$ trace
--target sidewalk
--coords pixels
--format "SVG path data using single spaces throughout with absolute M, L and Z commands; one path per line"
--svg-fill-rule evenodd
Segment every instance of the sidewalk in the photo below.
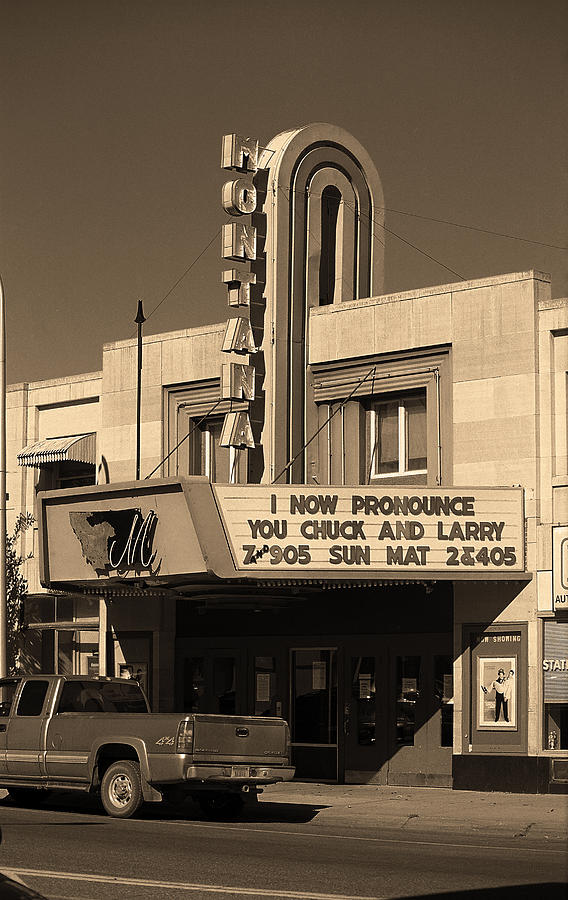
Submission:
M 389 785 L 342 785 L 295 781 L 266 786 L 260 796 L 258 808 L 245 808 L 243 819 L 255 821 L 302 822 L 325 826 L 375 827 L 410 833 L 443 833 L 446 840 L 450 834 L 492 834 L 511 839 L 535 838 L 552 842 L 568 842 L 568 795 L 548 794 L 520 794 L 489 792 L 457 791 L 447 788 L 400 787 Z M 80 809 L 96 802 L 83 795 L 67 792 L 52 796 L 52 803 L 60 802 L 68 807 Z M 161 815 L 161 803 L 146 807 Z M 7 796 L 7 792 L 0 789 L 0 801 Z
M 497 831 L 504 836 L 519 838 L 530 836 L 560 840 L 564 836 L 568 840 L 568 795 L 548 794 L 519 794 L 488 792 L 457 791 L 446 788 L 399 787 L 389 785 L 338 785 L 295 781 L 267 786 L 260 798 L 260 804 L 270 803 L 304 805 L 319 808 L 314 820 L 324 822 L 339 821 L 368 826 L 372 824 L 415 831 L 431 830 L 461 832 Z

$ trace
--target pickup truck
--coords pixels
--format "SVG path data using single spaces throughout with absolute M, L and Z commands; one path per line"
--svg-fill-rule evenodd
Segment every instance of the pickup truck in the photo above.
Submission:
M 123 819 L 134 815 L 144 801 L 155 802 L 165 799 L 179 801 L 192 797 L 207 815 L 238 813 L 247 795 L 255 799 L 264 785 L 293 779 L 295 769 L 289 765 L 290 744 L 288 724 L 281 718 L 188 713 L 151 713 L 145 695 L 135 680 L 97 676 L 35 675 L 0 679 L 0 784 L 16 803 L 29 804 L 40 799 L 42 791 L 57 789 L 99 793 L 106 813 Z

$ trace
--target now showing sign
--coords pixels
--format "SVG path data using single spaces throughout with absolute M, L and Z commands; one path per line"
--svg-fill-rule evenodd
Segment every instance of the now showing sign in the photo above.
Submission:
M 392 574 L 398 572 L 435 573 L 474 573 L 471 577 L 482 578 L 489 574 L 525 571 L 523 492 L 519 488 L 455 489 L 438 493 L 413 486 L 404 491 L 383 490 L 368 486 L 321 489 L 313 493 L 308 486 L 213 485 L 236 568 L 253 573 L 302 571 L 307 577 L 314 570 L 336 572 Z

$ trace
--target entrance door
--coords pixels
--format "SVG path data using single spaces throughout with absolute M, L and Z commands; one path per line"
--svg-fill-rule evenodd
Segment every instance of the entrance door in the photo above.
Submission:
M 296 767 L 296 776 L 336 781 L 338 777 L 338 707 L 337 648 L 297 648 L 290 651 L 291 676 L 290 681 L 291 696 L 290 711 L 293 763 Z
M 386 784 L 386 773 L 384 766 L 387 759 L 387 711 L 385 685 L 385 656 L 375 642 L 365 645 L 361 643 L 346 648 L 343 717 L 345 780 L 351 783 L 364 783 L 370 780 Z
M 233 715 L 247 714 L 245 667 L 244 653 L 237 650 L 209 650 L 205 651 L 196 651 L 194 655 L 186 657 L 184 661 L 183 684 L 184 696 L 183 700 L 184 710 L 194 712 Z
M 345 781 L 355 783 L 370 781 L 383 784 L 451 786 L 453 701 L 453 657 L 451 651 L 451 635 L 411 635 L 383 636 L 350 644 L 346 648 L 343 714 L 343 727 L 345 747 Z
M 388 739 L 388 764 L 387 779 L 389 784 L 414 785 L 451 786 L 452 729 L 453 715 L 453 656 L 448 646 L 450 635 L 407 635 L 391 644 L 388 665 L 390 720 Z

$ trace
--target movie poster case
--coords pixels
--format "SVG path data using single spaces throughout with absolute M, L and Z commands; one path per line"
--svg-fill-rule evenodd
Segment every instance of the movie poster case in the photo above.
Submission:
M 477 728 L 481 730 L 516 730 L 518 717 L 517 684 L 518 659 L 516 655 L 508 656 L 477 656 Z

